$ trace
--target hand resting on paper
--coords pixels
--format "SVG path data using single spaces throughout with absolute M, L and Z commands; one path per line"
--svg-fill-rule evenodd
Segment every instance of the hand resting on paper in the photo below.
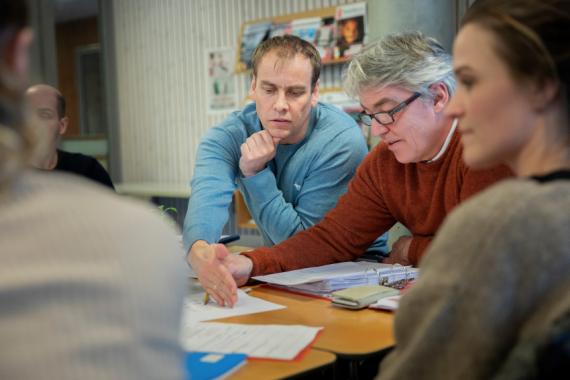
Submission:
M 237 301 L 237 286 L 245 284 L 252 269 L 252 265 L 251 260 L 243 256 L 235 255 L 231 254 L 223 244 L 209 244 L 205 241 L 197 241 L 192 246 L 187 258 L 189 263 L 198 276 L 199 281 L 202 286 L 214 299 L 219 305 L 233 307 Z
M 412 236 L 402 236 L 392 245 L 392 249 L 388 257 L 386 257 L 381 263 L 392 264 L 410 265 L 408 258 L 408 251 L 412 240 Z
M 218 304 L 232 307 L 237 301 L 237 286 L 231 274 L 223 263 L 224 259 L 230 254 L 225 246 L 221 244 L 208 244 L 206 241 L 200 240 L 193 244 L 188 255 L 187 259 L 192 268 L 198 276 L 199 281 L 202 286 L 214 299 Z

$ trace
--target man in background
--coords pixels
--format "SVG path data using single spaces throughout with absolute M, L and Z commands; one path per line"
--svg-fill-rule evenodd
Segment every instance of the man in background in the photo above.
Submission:
M 319 222 L 346 190 L 349 182 L 367 151 L 361 131 L 353 119 L 338 108 L 318 102 L 321 62 L 319 54 L 313 45 L 295 36 L 283 36 L 272 38 L 260 44 L 253 54 L 253 75 L 250 91 L 254 103 L 231 115 L 219 125 L 209 130 L 199 145 L 188 210 L 184 225 L 184 243 L 189 263 L 201 279 L 208 274 L 201 269 L 215 257 L 216 243 L 228 219 L 228 210 L 234 190 L 239 187 L 249 210 L 263 237 L 265 245 L 272 246 Z M 374 245 L 384 247 L 387 239 L 383 235 Z
M 42 128 L 40 132 L 41 142 L 44 147 L 43 153 L 33 161 L 33 165 L 40 169 L 47 170 L 56 170 L 68 172 L 83 176 L 113 189 L 114 187 L 108 173 L 95 158 L 78 153 L 72 153 L 57 149 L 61 139 L 67 129 L 69 120 L 66 114 L 66 102 L 60 91 L 50 85 L 40 84 L 30 87 L 26 92 L 26 99 L 33 118 L 33 122 Z

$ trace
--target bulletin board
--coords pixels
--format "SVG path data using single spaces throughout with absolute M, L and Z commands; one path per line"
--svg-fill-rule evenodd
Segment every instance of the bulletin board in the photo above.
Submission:
M 365 45 L 367 32 L 366 3 L 360 2 L 340 6 L 323 8 L 264 19 L 248 21 L 242 24 L 236 57 L 235 73 L 247 72 L 251 67 L 251 56 L 257 45 L 266 39 L 276 36 L 288 34 L 296 35 L 314 44 L 321 56 L 323 64 L 344 62 L 352 55 L 360 50 Z

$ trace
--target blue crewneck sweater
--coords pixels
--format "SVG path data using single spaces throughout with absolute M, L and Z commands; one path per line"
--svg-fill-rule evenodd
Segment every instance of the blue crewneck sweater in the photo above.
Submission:
M 248 208 L 262 234 L 265 245 L 271 246 L 317 223 L 336 204 L 337 200 L 346 190 L 349 182 L 367 151 L 361 132 L 352 118 L 336 107 L 319 103 L 312 109 L 308 128 L 304 139 L 297 144 L 279 145 L 275 156 L 262 171 L 248 178 L 243 177 L 239 169 L 240 147 L 248 137 L 262 129 L 254 102 L 240 111 L 232 113 L 224 122 L 208 131 L 202 140 L 198 149 L 194 174 L 191 184 L 192 192 L 184 225 L 184 244 L 186 251 L 196 240 L 204 240 L 210 243 L 218 241 L 229 215 L 228 208 L 232 200 L 232 195 L 237 186 L 243 194 Z

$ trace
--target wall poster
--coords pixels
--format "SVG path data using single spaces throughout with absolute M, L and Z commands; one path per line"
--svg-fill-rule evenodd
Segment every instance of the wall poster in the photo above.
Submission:
M 216 48 L 206 50 L 207 66 L 207 92 L 208 114 L 213 114 L 231 111 L 238 108 L 235 78 L 233 69 L 234 65 L 235 55 L 234 49 L 230 48 Z

